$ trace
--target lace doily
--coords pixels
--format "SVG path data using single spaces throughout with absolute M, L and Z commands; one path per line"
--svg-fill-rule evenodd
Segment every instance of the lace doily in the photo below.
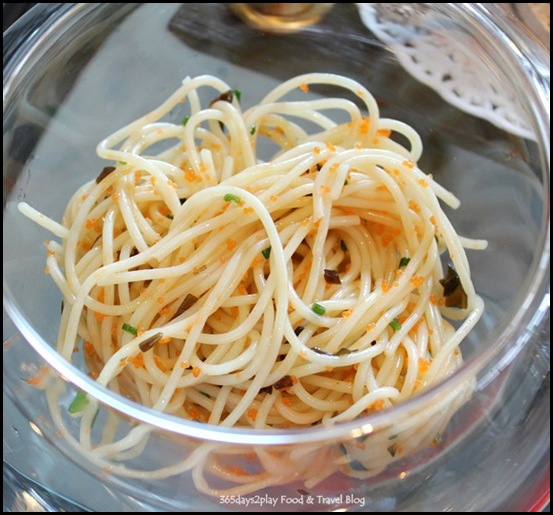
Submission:
M 401 64 L 413 77 L 433 89 L 449 103 L 466 112 L 489 121 L 498 127 L 525 138 L 534 139 L 533 132 L 527 124 L 523 111 L 513 98 L 508 98 L 496 79 L 478 56 L 481 51 L 470 37 L 454 27 L 446 28 L 442 25 L 425 23 L 424 11 L 419 12 L 416 4 L 357 4 L 362 21 L 369 30 L 394 53 Z M 390 6 L 404 6 L 399 9 Z

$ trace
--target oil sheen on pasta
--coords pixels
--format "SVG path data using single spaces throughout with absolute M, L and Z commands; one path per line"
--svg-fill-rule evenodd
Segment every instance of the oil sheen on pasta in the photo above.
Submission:
M 218 425 L 279 429 L 336 424 L 388 409 L 445 378 L 461 365 L 460 343 L 482 315 L 483 305 L 472 284 L 465 248 L 485 248 L 485 242 L 460 238 L 440 206 L 440 201 L 457 209 L 459 201 L 416 165 L 422 151 L 421 139 L 411 127 L 397 120 L 382 118 L 372 94 L 360 84 L 342 76 L 317 73 L 292 78 L 268 93 L 258 105 L 248 106 L 248 92 L 240 94 L 213 75 L 186 79 L 164 104 L 103 140 L 96 149 L 107 168 L 90 172 L 90 178 L 70 199 L 60 224 L 21 203 L 20 211 L 56 235 L 47 245 L 47 270 L 62 293 L 64 300 L 57 349 L 66 360 L 73 360 L 76 348 L 84 354 L 87 370 L 99 383 L 148 407 L 186 419 Z M 135 447 L 147 436 L 147 428 L 115 441 L 92 442 L 92 426 L 97 405 L 92 401 L 72 403 L 72 414 L 82 417 L 80 444 L 91 456 L 108 457 Z M 445 306 L 443 256 L 451 261 L 466 299 L 462 307 Z M 394 453 L 384 441 L 383 457 L 351 472 L 381 470 L 401 452 L 410 452 L 409 440 L 398 438 Z M 444 416 L 412 425 L 430 441 L 446 424 L 455 408 L 448 407 Z M 318 85 L 333 86 L 333 96 L 314 95 Z M 256 152 L 270 141 L 275 151 L 270 158 Z M 338 123 L 329 115 L 338 113 L 344 122 Z

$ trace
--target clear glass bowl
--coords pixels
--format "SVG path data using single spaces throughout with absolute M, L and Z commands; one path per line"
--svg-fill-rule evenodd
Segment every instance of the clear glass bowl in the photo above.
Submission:
M 38 506 L 104 511 L 277 510 L 450 511 L 527 511 L 540 508 L 549 497 L 549 61 L 543 49 L 500 8 L 463 4 L 359 4 L 393 6 L 376 11 L 378 28 L 362 23 L 356 4 L 336 4 L 316 25 L 265 33 L 245 23 L 225 4 L 39 4 L 4 35 L 4 307 L 10 318 L 4 318 L 4 475 L 21 510 L 32 511 Z M 466 364 L 443 383 L 396 408 L 333 427 L 280 431 L 225 429 L 182 420 L 148 410 L 97 386 L 84 372 L 61 360 L 52 346 L 57 334 L 60 293 L 43 271 L 45 258 L 42 242 L 49 235 L 18 214 L 16 204 L 22 199 L 57 220 L 73 191 L 103 166 L 94 151 L 98 140 L 162 102 L 187 75 L 215 74 L 245 93 L 245 103 L 258 101 L 267 90 L 286 78 L 310 71 L 334 72 L 359 80 L 375 95 L 385 115 L 410 123 L 421 135 L 425 149 L 420 165 L 460 198 L 462 209 L 446 211 L 461 235 L 489 240 L 487 252 L 469 252 L 474 284 L 486 303 L 486 314 L 462 346 Z M 394 24 L 429 27 L 441 35 L 444 50 L 461 42 L 477 65 L 470 84 L 490 87 L 513 108 L 524 131 L 488 121 L 490 117 L 474 109 L 463 110 L 423 77 L 413 78 L 396 46 L 381 37 L 384 21 Z M 78 435 L 78 423 L 66 414 L 66 405 L 80 389 L 100 401 L 99 428 L 108 416 L 120 419 L 121 428 L 140 420 L 154 428 L 144 452 L 123 462 L 95 464 L 82 457 L 72 440 L 61 436 L 60 427 L 72 438 Z M 473 393 L 447 426 L 442 441 L 397 459 L 377 476 L 359 479 L 340 474 L 340 466 L 355 463 L 355 451 L 378 454 L 393 445 L 393 427 L 408 429 L 415 413 L 439 417 L 469 385 Z M 224 467 L 261 468 L 258 456 L 268 452 L 282 465 L 280 484 L 242 495 L 225 495 Z M 50 390 L 60 388 L 62 405 L 56 427 L 44 393 L 26 382 L 45 365 L 51 369 Z M 309 480 L 327 466 L 337 470 L 319 484 Z M 166 470 L 144 478 L 128 470 Z M 202 476 L 220 493 L 208 495 L 202 485 Z M 185 465 L 197 457 L 205 476 Z M 465 71 L 461 65 L 453 70 L 463 79 Z

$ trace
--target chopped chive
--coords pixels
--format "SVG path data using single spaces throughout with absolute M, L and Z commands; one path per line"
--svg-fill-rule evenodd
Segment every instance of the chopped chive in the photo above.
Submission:
M 118 161 L 118 165 L 121 166 L 127 165 L 127 162 L 123 161 Z
M 269 259 L 271 252 L 271 246 L 268 247 L 262 250 L 262 254 L 265 259 Z
M 175 219 L 174 218 L 173 214 L 167 214 L 166 217 L 167 218 L 171 220 Z
M 317 303 L 314 303 L 311 308 L 313 312 L 317 314 L 322 316 L 325 315 L 326 311 L 326 308 L 323 306 Z
M 181 125 L 186 126 L 186 125 L 188 122 L 190 118 L 189 116 L 184 116 L 182 120 L 181 121 Z
M 401 328 L 402 327 L 399 321 L 395 318 L 389 323 L 389 326 L 393 328 L 395 331 L 399 331 Z
M 341 240 L 340 243 L 341 250 L 345 252 L 348 250 L 347 247 L 347 246 L 344 240 Z
M 81 412 L 89 402 L 88 398 L 86 393 L 82 391 L 78 391 L 74 399 L 69 406 L 68 411 L 71 414 L 76 414 Z
M 394 444 L 388 447 L 387 450 L 392 457 L 395 457 L 398 451 L 398 447 L 397 443 L 394 443 Z
M 346 179 L 345 178 L 344 185 L 345 186 L 349 184 L 349 181 Z
M 198 392 L 205 397 L 210 399 L 212 397 L 207 393 L 202 391 Z
M 402 257 L 400 260 L 399 264 L 399 268 L 402 268 L 407 266 L 410 261 L 410 258 L 408 257 Z
M 233 194 L 226 194 L 224 197 L 224 201 L 228 202 L 232 202 L 230 201 L 237 203 L 237 204 L 241 202 L 241 199 L 237 196 Z
M 123 330 L 131 334 L 136 336 L 137 334 L 137 329 L 131 325 L 124 323 L 122 327 Z
M 389 436 L 388 439 L 389 440 L 393 440 L 397 438 L 398 436 L 398 434 L 393 434 Z
M 234 89 L 233 88 L 232 92 L 238 103 L 241 103 L 241 96 L 242 94 L 240 90 Z
M 437 235 L 435 233 L 434 238 L 435 240 L 438 245 L 439 245 L 439 240 Z
M 437 433 L 433 441 L 436 444 L 441 443 L 443 441 L 443 437 L 442 433 Z
M 250 134 L 253 135 L 255 134 L 256 130 L 256 126 L 254 125 L 253 124 L 250 128 Z
M 362 443 L 363 443 L 369 438 L 370 434 L 371 433 L 367 433 L 357 438 L 357 442 Z

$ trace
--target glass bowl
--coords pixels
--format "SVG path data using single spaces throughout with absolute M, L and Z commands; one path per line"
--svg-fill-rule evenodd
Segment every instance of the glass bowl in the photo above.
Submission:
M 21 512 L 42 508 L 102 511 L 350 511 L 527 511 L 540 509 L 549 498 L 549 64 L 547 53 L 515 20 L 498 8 L 472 4 L 329 4 L 294 25 L 293 14 L 272 8 L 259 19 L 258 7 L 290 4 L 39 4 L 4 34 L 4 478 Z M 465 364 L 442 383 L 396 407 L 331 427 L 279 430 L 228 429 L 180 419 L 144 408 L 99 386 L 80 369 L 61 359 L 55 350 L 61 295 L 44 271 L 46 231 L 21 216 L 15 205 L 23 200 L 57 220 L 74 191 L 104 165 L 93 149 L 102 138 L 161 103 L 185 77 L 211 73 L 244 92 L 244 104 L 253 104 L 278 83 L 297 74 L 317 71 L 337 73 L 364 83 L 375 96 L 385 116 L 405 121 L 420 133 L 425 150 L 419 164 L 462 201 L 460 210 L 445 210 L 461 235 L 489 240 L 487 251 L 468 251 L 474 284 L 487 305 L 484 316 L 462 345 Z M 84 391 L 100 405 L 95 431 L 101 432 L 107 420 L 117 420 L 119 431 L 133 427 L 150 434 L 144 449 L 94 461 L 83 456 L 78 443 L 79 423 L 66 412 L 77 391 Z M 421 416 L 445 422 L 439 438 L 413 422 Z M 358 454 L 388 464 L 370 475 L 359 465 Z M 420 442 L 409 452 L 400 452 L 396 439 L 402 431 Z M 37 374 L 45 374 L 45 390 L 32 383 Z M 258 471 L 261 479 L 252 488 L 249 477 Z M 271 24 L 259 29 L 265 17 Z

